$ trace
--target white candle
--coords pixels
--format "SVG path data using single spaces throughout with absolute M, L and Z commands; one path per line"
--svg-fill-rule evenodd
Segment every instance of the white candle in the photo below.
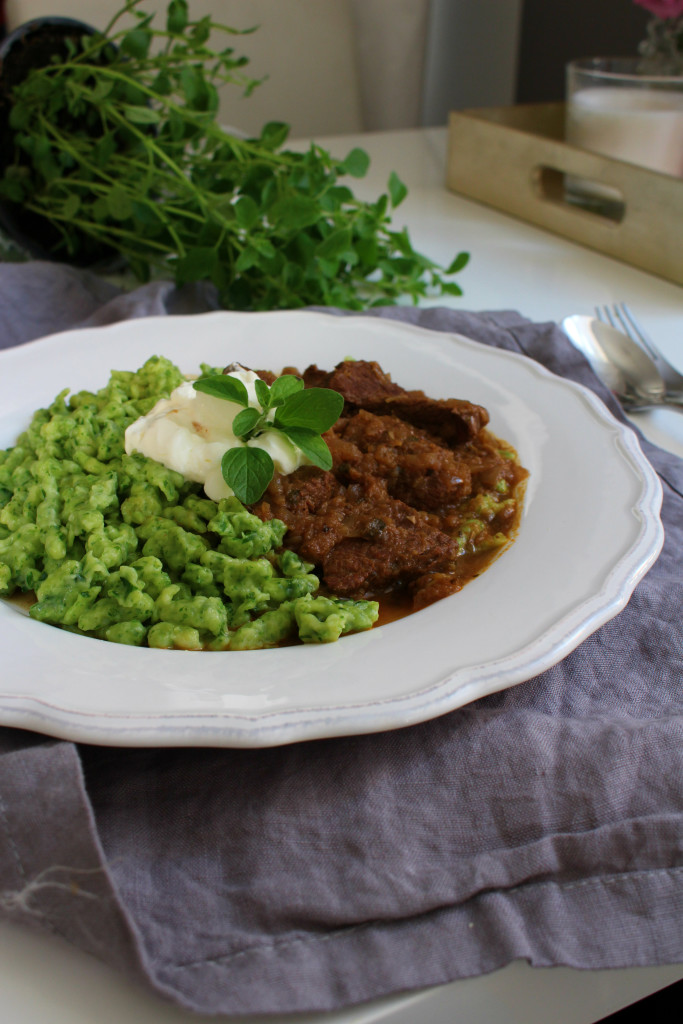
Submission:
M 566 130 L 567 141 L 574 146 L 598 152 L 617 159 L 634 163 L 675 176 L 683 177 L 683 93 L 667 90 L 603 86 L 579 89 L 570 96 Z

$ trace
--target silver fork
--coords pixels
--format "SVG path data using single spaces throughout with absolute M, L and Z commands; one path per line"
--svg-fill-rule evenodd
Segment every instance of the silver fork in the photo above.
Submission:
M 638 323 L 628 306 L 622 302 L 611 306 L 596 307 L 596 313 L 599 319 L 607 323 L 626 334 L 632 341 L 640 346 L 651 358 L 664 382 L 667 393 L 677 397 L 683 395 L 683 374 L 670 364 L 649 336 Z

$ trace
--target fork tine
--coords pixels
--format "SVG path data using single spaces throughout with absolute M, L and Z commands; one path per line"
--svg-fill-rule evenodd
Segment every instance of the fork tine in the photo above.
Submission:
M 626 304 L 626 303 L 616 303 L 612 306 L 596 307 L 598 318 L 630 337 L 632 341 L 642 347 L 655 361 L 659 358 L 660 354 L 649 340 Z
M 624 304 L 616 304 L 613 306 L 615 319 L 619 322 L 615 325 L 634 341 L 639 344 L 641 344 L 640 332 L 630 316 L 628 316 L 627 309 Z
M 665 357 L 659 350 L 656 345 L 642 328 L 626 303 L 615 303 L 612 309 L 605 306 L 607 320 L 615 327 L 621 330 L 650 357 L 666 385 L 669 393 L 683 393 L 683 376 Z
M 595 309 L 598 319 L 609 324 L 613 327 L 617 327 L 610 307 L 606 305 L 604 306 L 596 306 Z
M 615 306 L 615 312 L 626 333 L 645 348 L 648 353 L 652 358 L 657 359 L 659 355 L 653 344 L 643 329 L 639 324 L 626 303 L 624 302 Z

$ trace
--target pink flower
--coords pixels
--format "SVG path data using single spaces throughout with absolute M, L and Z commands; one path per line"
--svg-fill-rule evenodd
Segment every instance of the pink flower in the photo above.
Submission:
M 657 17 L 664 19 L 675 18 L 683 15 L 683 0 L 634 0 L 634 3 L 644 8 Z

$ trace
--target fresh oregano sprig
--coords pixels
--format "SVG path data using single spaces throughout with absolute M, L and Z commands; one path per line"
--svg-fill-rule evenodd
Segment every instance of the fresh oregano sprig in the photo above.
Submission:
M 225 452 L 221 464 L 223 478 L 239 500 L 246 504 L 259 501 L 275 473 L 271 456 L 261 448 L 247 445 L 248 441 L 257 438 L 265 431 L 280 433 L 301 450 L 311 463 L 325 470 L 332 468 L 332 456 L 322 435 L 339 419 L 344 403 L 342 395 L 331 389 L 315 387 L 306 389 L 302 379 L 290 374 L 279 376 L 270 387 L 261 379 L 255 380 L 255 390 L 260 410 L 250 405 L 246 385 L 238 378 L 226 375 L 209 375 L 194 382 L 194 390 L 243 406 L 232 422 L 233 433 L 244 443 Z
M 56 259 L 84 263 L 103 251 L 120 258 L 142 282 L 159 275 L 173 277 L 178 286 L 201 280 L 213 282 L 225 309 L 266 310 L 320 305 L 359 309 L 427 296 L 463 294 L 451 277 L 465 266 L 469 255 L 460 252 L 446 269 L 415 250 L 406 229 L 392 227 L 391 215 L 407 195 L 406 185 L 392 172 L 385 192 L 375 201 L 360 201 L 342 179 L 364 177 L 370 164 L 366 152 L 356 147 L 341 160 L 314 143 L 303 152 L 287 150 L 288 124 L 266 123 L 259 137 L 244 140 L 217 123 L 218 87 L 230 84 L 248 93 L 257 83 L 243 73 L 247 60 L 217 42 L 221 33 L 240 34 L 208 17 L 192 20 L 186 0 L 170 0 L 165 22 L 157 28 L 153 15 L 139 9 L 144 0 L 128 0 L 104 32 L 85 37 L 45 67 L 35 69 L 11 91 L 10 142 L 0 155 L 0 197 L 20 216 L 31 215 L 36 236 Z M 122 15 L 134 18 L 134 26 L 122 26 Z

